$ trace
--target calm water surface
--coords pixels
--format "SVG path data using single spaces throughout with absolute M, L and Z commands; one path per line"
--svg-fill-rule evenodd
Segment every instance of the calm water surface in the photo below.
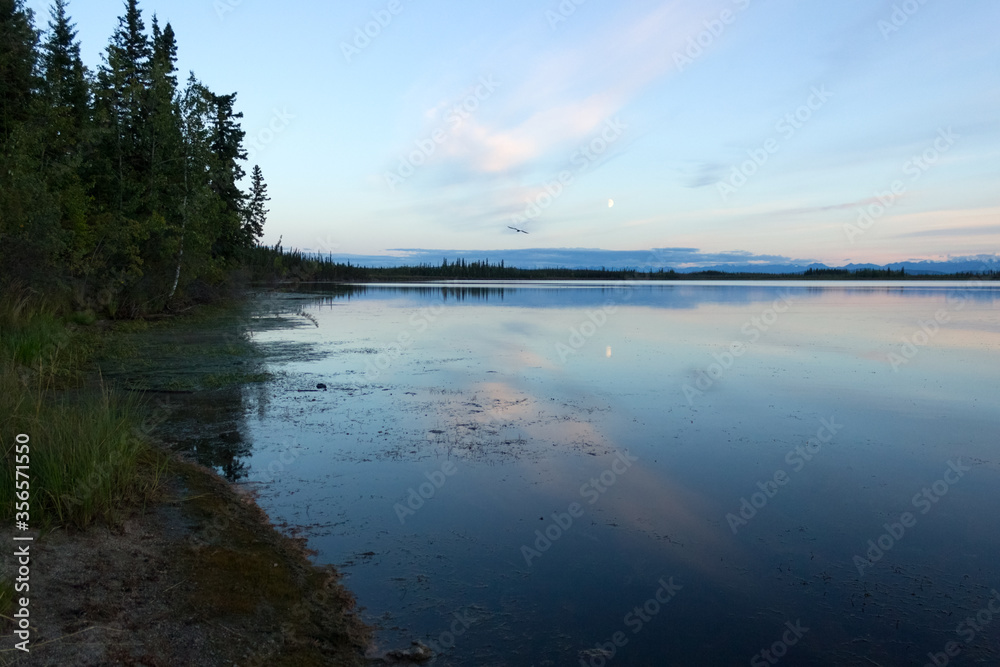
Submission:
M 999 664 L 1000 613 L 1000 451 L 1000 289 L 964 283 L 768 283 L 359 285 L 271 298 L 250 325 L 276 379 L 243 391 L 237 423 L 243 449 L 225 472 L 260 488 L 262 504 L 276 522 L 307 536 L 318 562 L 337 564 L 377 632 L 380 649 L 405 648 L 416 638 L 440 650 L 433 665 L 922 665 L 948 648 L 961 651 L 949 664 Z

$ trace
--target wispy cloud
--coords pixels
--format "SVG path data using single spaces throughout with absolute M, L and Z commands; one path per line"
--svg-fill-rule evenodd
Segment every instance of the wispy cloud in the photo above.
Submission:
M 868 206 L 879 201 L 877 197 L 872 197 L 865 199 L 842 203 L 810 207 L 790 208 L 774 211 L 768 214 L 774 216 L 789 215 L 793 215 L 797 216 L 830 211 L 851 210 Z
M 699 188 L 714 185 L 723 179 L 730 165 L 714 162 L 707 162 L 701 164 L 694 173 L 686 176 L 685 186 L 691 188 Z
M 640 16 L 633 15 L 618 25 L 604 26 L 600 34 L 591 35 L 584 46 L 574 42 L 522 63 L 531 73 L 503 93 L 504 114 L 476 116 L 464 125 L 448 145 L 445 157 L 471 171 L 492 174 L 505 174 L 560 155 L 568 145 L 588 139 L 610 118 L 619 113 L 651 83 L 677 68 L 669 55 L 702 27 L 698 22 L 706 13 L 705 8 L 674 0 Z
M 899 238 L 920 237 L 940 237 L 963 236 L 985 236 L 996 235 L 998 243 L 1000 245 L 1000 225 L 990 225 L 986 226 L 974 226 L 932 229 L 911 232 L 895 235 Z

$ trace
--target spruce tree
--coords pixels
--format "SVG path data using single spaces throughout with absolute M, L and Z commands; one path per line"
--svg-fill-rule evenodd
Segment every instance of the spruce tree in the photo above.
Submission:
M 66 127 L 59 130 L 72 133 L 67 142 L 75 142 L 79 140 L 79 132 L 89 117 L 90 93 L 86 77 L 86 71 L 80 55 L 80 43 L 76 40 L 77 33 L 67 14 L 67 0 L 56 0 L 51 9 L 51 17 L 48 34 L 43 46 L 42 63 L 45 81 L 44 86 L 48 104 L 59 111 L 69 122 Z
M 98 268 L 94 279 L 102 286 L 101 304 L 114 316 L 122 309 L 123 293 L 143 275 L 143 245 L 150 236 L 152 228 L 163 226 L 162 222 L 151 214 L 148 196 L 151 167 L 146 142 L 151 63 L 151 49 L 137 0 L 127 0 L 125 15 L 121 17 L 105 53 L 104 62 L 98 72 L 95 105 L 95 118 L 98 141 L 94 158 L 88 165 L 94 184 L 95 200 L 99 207 L 94 220 L 96 235 L 94 260 Z
M 256 246 L 263 233 L 264 226 L 269 211 L 265 206 L 266 202 L 270 200 L 260 167 L 256 164 L 252 170 L 250 192 L 246 209 L 243 229 L 244 247 L 251 248 Z
M 150 87 L 148 93 L 148 121 L 143 143 L 147 150 L 151 173 L 150 206 L 155 210 L 171 203 L 162 200 L 176 190 L 180 172 L 180 160 L 181 127 L 176 74 L 177 47 L 173 30 L 169 23 L 161 32 L 155 15 L 153 21 L 152 53 L 150 63 Z
M 218 235 L 212 251 L 216 256 L 227 259 L 235 257 L 243 246 L 242 223 L 245 195 L 236 184 L 246 175 L 240 163 L 248 156 L 242 144 L 245 133 L 237 122 L 244 114 L 234 112 L 236 93 L 226 95 L 213 95 L 214 121 L 212 129 L 211 149 L 213 156 L 211 168 L 211 187 L 221 201 L 222 207 L 217 222 Z
M 173 30 L 169 23 L 161 30 L 155 14 L 152 20 L 152 36 L 150 42 L 149 81 L 144 102 L 146 121 L 142 127 L 140 145 L 145 154 L 146 180 L 142 195 L 148 236 L 142 244 L 140 252 L 143 258 L 143 278 L 137 289 L 144 301 L 159 306 L 173 293 L 172 283 L 176 281 L 175 258 L 179 251 L 184 224 L 183 211 L 185 154 L 183 148 L 182 121 L 177 88 L 176 68 L 177 48 Z
M 73 273 L 86 273 L 86 257 L 93 251 L 94 235 L 88 221 L 88 192 L 81 175 L 88 148 L 90 121 L 90 93 L 86 70 L 82 62 L 75 27 L 69 20 L 66 0 L 57 0 L 52 8 L 48 31 L 42 49 L 43 97 L 47 116 L 44 131 L 45 153 L 44 168 L 50 190 L 59 203 L 61 225 L 67 234 L 67 247 L 61 263 Z
M 40 84 L 36 72 L 38 56 L 37 50 L 38 36 L 33 26 L 32 10 L 25 8 L 23 0 L 0 0 L 0 147 L 9 143 L 15 126 L 28 120 L 31 115 L 31 104 Z
M 139 189 L 145 184 L 149 161 L 141 143 L 147 118 L 147 91 L 150 87 L 151 49 L 137 0 L 128 0 L 125 15 L 119 18 L 119 24 L 106 51 L 98 76 L 99 90 L 97 98 L 101 119 L 105 124 L 105 153 L 111 162 L 113 183 L 112 192 L 116 196 L 119 215 L 134 215 L 140 206 Z
M 56 258 L 64 249 L 65 239 L 59 227 L 58 207 L 50 193 L 44 175 L 44 158 L 45 144 L 43 131 L 47 117 L 46 106 L 39 95 L 43 83 L 38 75 L 38 34 L 34 27 L 32 13 L 21 0 L 0 0 L 0 276 L 4 282 L 17 281 L 39 288 L 53 283 Z

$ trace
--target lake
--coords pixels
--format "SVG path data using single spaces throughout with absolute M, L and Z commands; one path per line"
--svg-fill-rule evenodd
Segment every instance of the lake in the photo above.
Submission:
M 247 325 L 273 379 L 226 393 L 218 413 L 177 416 L 176 434 L 207 457 L 236 441 L 220 471 L 259 490 L 261 505 L 285 531 L 306 537 L 317 562 L 337 564 L 386 651 L 421 640 L 439 652 L 433 665 L 900 665 L 993 663 L 1000 659 L 1000 538 L 996 516 L 1000 491 L 1000 288 L 986 283 L 770 282 L 576 283 L 340 285 L 261 297 Z

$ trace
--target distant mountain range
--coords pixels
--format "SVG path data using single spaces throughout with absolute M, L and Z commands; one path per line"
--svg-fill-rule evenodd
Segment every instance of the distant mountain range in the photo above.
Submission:
M 677 272 L 689 273 L 701 271 L 719 271 L 733 273 L 751 272 L 764 273 L 803 273 L 809 269 L 845 269 L 851 271 L 862 269 L 890 269 L 898 272 L 902 267 L 908 273 L 915 275 L 936 275 L 960 273 L 978 273 L 991 270 L 1000 272 L 1000 261 L 995 258 L 991 260 L 969 260 L 965 259 L 944 261 L 907 261 L 881 265 L 870 263 L 852 263 L 841 266 L 831 266 L 820 263 L 814 263 L 804 266 L 796 264 L 720 264 L 708 266 L 676 269 Z
M 1000 271 L 1000 254 L 956 257 L 941 261 L 913 260 L 882 265 L 871 263 L 852 263 L 834 266 L 807 259 L 795 259 L 777 255 L 757 255 L 747 252 L 706 253 L 694 248 L 663 248 L 641 251 L 625 251 L 567 248 L 498 250 L 392 249 L 388 255 L 352 255 L 303 249 L 303 253 L 320 255 L 357 266 L 382 267 L 429 264 L 440 265 L 444 259 L 474 261 L 489 260 L 492 264 L 503 260 L 506 266 L 522 268 L 618 269 L 629 268 L 643 271 L 663 269 L 686 273 L 711 270 L 732 273 L 803 273 L 809 269 L 846 269 L 851 271 L 868 268 L 898 270 L 902 268 L 914 275 L 949 274 L 967 272 Z

